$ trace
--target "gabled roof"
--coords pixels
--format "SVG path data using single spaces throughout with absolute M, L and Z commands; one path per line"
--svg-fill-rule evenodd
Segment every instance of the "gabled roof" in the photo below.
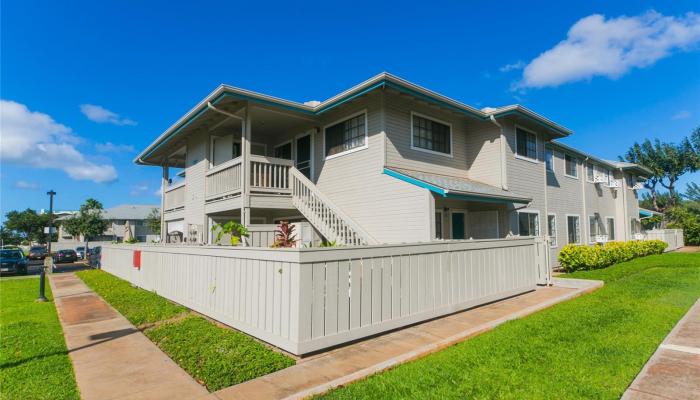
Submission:
M 389 87 L 464 114 L 477 119 L 483 120 L 504 117 L 510 115 L 517 115 L 530 120 L 543 126 L 554 132 L 555 136 L 564 137 L 572 134 L 570 130 L 520 105 L 514 105 L 483 111 L 457 101 L 393 75 L 383 72 L 363 82 L 320 103 L 311 102 L 307 103 L 301 103 L 259 93 L 223 84 L 218 87 L 162 134 L 135 158 L 134 162 L 138 164 L 149 164 L 143 160 L 153 153 L 162 145 L 170 141 L 181 131 L 207 111 L 209 103 L 215 105 L 224 99 L 230 97 L 287 109 L 309 115 L 318 116 L 346 102 L 382 87 Z
M 651 171 L 645 167 L 637 164 L 626 162 L 607 160 L 598 157 L 560 142 L 556 141 L 551 141 L 549 146 L 573 153 L 613 169 L 619 169 L 636 172 L 642 176 L 647 176 L 651 174 Z
M 517 203 L 530 203 L 532 199 L 525 196 L 521 196 L 494 186 L 464 178 L 459 178 L 398 168 L 384 168 L 384 173 L 388 175 L 420 187 L 427 189 L 444 197 L 478 201 L 496 202 Z
M 141 220 L 146 219 L 153 209 L 160 209 L 160 205 L 143 205 L 123 204 L 115 207 L 104 209 L 101 215 L 103 219 L 112 220 Z M 57 218 L 57 220 L 63 220 L 72 218 L 74 215 L 67 215 Z

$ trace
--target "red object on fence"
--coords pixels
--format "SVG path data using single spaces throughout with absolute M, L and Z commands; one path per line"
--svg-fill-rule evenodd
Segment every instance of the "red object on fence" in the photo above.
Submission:
M 133 267 L 139 270 L 140 270 L 141 266 L 141 250 L 134 250 L 133 253 Z

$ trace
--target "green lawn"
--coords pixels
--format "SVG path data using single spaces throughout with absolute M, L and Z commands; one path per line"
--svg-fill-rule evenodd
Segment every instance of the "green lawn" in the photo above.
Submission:
M 87 285 L 101 296 L 135 325 L 147 323 L 159 323 L 154 327 L 147 328 L 144 333 L 187 372 L 211 391 L 217 390 L 283 369 L 295 363 L 291 358 L 271 350 L 245 334 L 217 325 L 153 293 L 133 287 L 127 282 L 100 270 L 77 271 L 78 276 L 85 281 Z M 183 318 L 173 318 L 186 314 Z
M 79 395 L 59 320 L 53 302 L 35 303 L 38 293 L 38 280 L 34 278 L 25 279 L 0 279 L 0 399 L 79 399 Z M 47 281 L 47 297 L 53 301 Z
M 567 277 L 604 280 L 606 286 L 592 293 L 558 305 L 525 318 L 509 322 L 489 332 L 418 360 L 329 393 L 325 396 L 332 399 L 384 398 L 443 399 L 447 398 L 572 399 L 588 398 L 603 399 L 618 399 L 666 335 L 700 295 L 700 254 L 671 253 L 637 259 L 601 270 L 578 272 Z

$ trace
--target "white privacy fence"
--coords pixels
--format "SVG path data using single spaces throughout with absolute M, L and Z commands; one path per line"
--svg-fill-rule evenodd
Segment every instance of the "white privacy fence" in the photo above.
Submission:
M 137 285 L 295 354 L 305 354 L 532 290 L 541 282 L 548 280 L 547 245 L 540 240 L 531 238 L 504 239 L 354 247 L 297 249 L 227 248 L 217 247 L 112 245 L 103 247 L 101 268 Z M 140 250 L 140 269 L 133 268 L 135 250 Z
M 676 250 L 684 246 L 683 229 L 661 229 L 659 230 L 650 230 L 645 232 L 645 240 L 661 240 L 669 244 L 665 251 L 671 251 Z

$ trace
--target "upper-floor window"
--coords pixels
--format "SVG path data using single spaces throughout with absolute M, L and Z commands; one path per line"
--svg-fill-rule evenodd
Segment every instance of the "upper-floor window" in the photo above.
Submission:
M 451 125 L 428 118 L 412 112 L 412 147 L 415 149 L 439 153 L 443 155 L 451 155 Z
M 615 223 L 614 218 L 608 216 L 607 221 L 607 230 L 608 240 L 613 241 L 615 240 Z
M 520 128 L 516 128 L 516 153 L 520 156 L 535 160 L 537 159 L 537 142 L 535 134 L 524 130 Z
M 530 211 L 518 211 L 518 216 L 519 236 L 539 236 L 539 213 Z
M 546 149 L 545 152 L 545 162 L 547 171 L 555 172 L 554 171 L 553 153 L 552 149 Z
M 576 158 L 572 156 L 567 154 L 566 156 L 565 154 L 565 174 L 571 177 L 577 177 L 577 165 L 578 163 Z
M 588 182 L 592 182 L 594 181 L 595 169 L 594 165 L 591 163 L 587 163 L 586 169 L 587 175 L 587 180 Z
M 325 128 L 325 153 L 327 157 L 339 155 L 353 150 L 367 147 L 367 129 L 366 112 L 360 114 L 329 126 Z

